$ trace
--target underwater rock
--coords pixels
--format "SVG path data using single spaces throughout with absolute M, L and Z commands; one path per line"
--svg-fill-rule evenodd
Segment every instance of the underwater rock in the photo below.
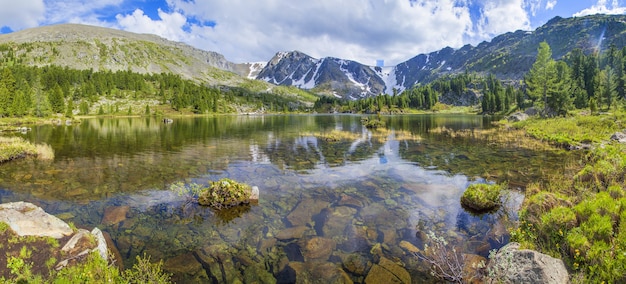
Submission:
M 344 194 L 342 194 L 339 201 L 338 201 L 337 205 L 344 206 L 348 206 L 353 207 L 359 209 L 363 207 L 364 206 L 364 202 L 358 198 L 350 195 Z
M 114 225 L 126 220 L 128 212 L 129 212 L 130 208 L 129 206 L 110 206 L 105 208 L 103 217 L 101 223 L 105 225 Z
M 194 254 L 202 264 L 210 278 L 219 283 L 233 283 L 242 281 L 238 278 L 242 277 L 236 268 L 227 244 L 220 244 L 218 245 L 212 245 L 201 249 L 194 252 Z
M 315 199 L 305 199 L 298 204 L 287 217 L 287 219 L 292 226 L 302 226 L 307 224 L 312 221 L 312 217 L 320 213 L 322 209 L 327 208 L 330 203 L 321 200 Z
M 365 276 L 367 272 L 370 268 L 372 264 L 368 258 L 361 254 L 357 253 L 353 253 L 349 254 L 338 254 L 342 261 L 342 264 L 345 270 L 353 274 L 361 276 Z
M 50 237 L 58 239 L 71 235 L 74 233 L 67 223 L 56 217 L 47 213 L 41 208 L 31 203 L 22 202 L 0 204 L 0 222 L 7 223 L 18 236 L 29 236 Z
M 269 272 L 265 268 L 263 264 L 255 264 L 257 265 L 248 266 L 244 271 L 244 276 L 243 283 L 253 283 L 272 284 L 277 283 L 276 278 Z
M 210 279 L 204 269 L 202 264 L 198 262 L 192 253 L 189 253 L 181 255 L 169 259 L 164 263 L 163 268 L 168 272 L 173 274 L 172 280 L 177 281 L 174 283 L 207 283 Z
M 353 282 L 346 272 L 336 265 L 337 264 L 327 262 L 323 263 L 315 263 L 289 262 L 288 268 L 292 273 L 295 279 L 288 279 L 295 283 L 327 283 L 348 284 L 352 284 Z
M 277 234 L 275 235 L 276 239 L 281 240 L 298 239 L 302 238 L 304 234 L 309 228 L 306 226 L 297 226 L 295 227 L 288 228 L 286 229 L 281 231 Z
M 407 270 L 395 263 L 385 257 L 381 257 L 379 263 L 373 265 L 365 279 L 365 284 L 390 283 L 411 283 L 411 279 L 410 275 Z
M 487 259 L 479 255 L 473 254 L 464 254 L 463 275 L 464 283 L 482 283 L 482 271 L 486 265 Z
M 302 250 L 302 254 L 306 261 L 316 260 L 320 260 L 324 261 L 328 259 L 336 247 L 336 242 L 332 239 L 320 237 L 314 237 L 308 240 L 305 240 L 301 246 Z
M 421 250 L 411 243 L 407 241 L 404 240 L 399 243 L 399 246 L 408 252 L 413 254 L 417 253 L 421 252 L 419 251 Z
M 333 208 L 326 220 L 322 229 L 324 236 L 333 238 L 336 237 L 343 237 L 347 226 L 352 224 L 353 219 L 357 213 L 357 210 L 353 208 L 345 206 L 339 206 Z

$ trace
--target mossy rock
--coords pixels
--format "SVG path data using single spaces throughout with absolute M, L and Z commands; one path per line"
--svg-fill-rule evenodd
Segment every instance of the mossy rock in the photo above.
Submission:
M 224 178 L 217 181 L 211 182 L 209 187 L 199 192 L 198 198 L 198 202 L 200 205 L 209 206 L 218 209 L 229 208 L 244 203 L 248 203 L 251 195 L 251 188 L 249 185 L 237 182 L 228 178 Z
M 472 211 L 479 213 L 490 211 L 495 209 L 499 207 L 501 203 L 500 198 L 501 193 L 503 186 L 495 184 L 494 185 L 486 184 L 471 184 L 466 190 L 462 196 L 460 200 L 463 207 Z

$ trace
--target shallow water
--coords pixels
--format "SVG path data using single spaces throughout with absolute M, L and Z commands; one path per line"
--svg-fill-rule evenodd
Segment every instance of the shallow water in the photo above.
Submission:
M 285 283 L 306 279 L 327 282 L 347 278 L 362 283 L 373 264 L 388 258 L 411 274 L 413 282 L 431 281 L 427 267 L 399 244 L 407 242 L 422 250 L 429 230 L 446 238 L 465 253 L 484 256 L 509 241 L 505 226 L 517 218 L 516 210 L 522 200 L 523 186 L 548 174 L 559 174 L 567 164 L 576 159 L 571 153 L 555 150 L 533 150 L 467 138 L 452 137 L 433 130 L 440 128 L 469 131 L 491 127 L 488 118 L 466 115 L 413 115 L 384 117 L 389 131 L 371 131 L 363 127 L 359 116 L 337 115 L 308 115 L 304 116 L 233 116 L 182 118 L 166 125 L 154 118 L 91 119 L 72 126 L 39 126 L 24 136 L 29 140 L 50 144 L 56 153 L 54 161 L 23 160 L 0 165 L 0 202 L 26 200 L 41 205 L 45 210 L 81 227 L 99 227 L 110 234 L 127 267 L 132 265 L 136 256 L 146 254 L 165 261 L 165 268 L 174 273 L 174 279 L 183 282 L 207 282 L 258 281 L 264 275 Z M 261 197 L 258 203 L 221 211 L 195 206 L 169 189 L 174 182 L 204 183 L 226 177 L 260 187 Z M 507 181 L 511 188 L 504 207 L 491 214 L 475 216 L 460 207 L 459 198 L 468 185 L 475 182 L 500 182 Z

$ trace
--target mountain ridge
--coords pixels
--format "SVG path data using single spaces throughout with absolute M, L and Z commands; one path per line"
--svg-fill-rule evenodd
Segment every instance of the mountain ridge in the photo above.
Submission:
M 373 96 L 383 93 L 391 94 L 402 91 L 417 84 L 424 84 L 445 75 L 472 72 L 484 74 L 493 74 L 500 80 L 520 81 L 530 68 L 535 59 L 539 42 L 546 41 L 552 47 L 553 57 L 558 60 L 575 48 L 580 48 L 586 53 L 594 52 L 598 47 L 605 48 L 611 44 L 622 47 L 626 45 L 626 15 L 591 15 L 593 16 L 567 18 L 555 17 L 542 26 L 532 31 L 519 30 L 498 35 L 490 41 L 484 41 L 475 46 L 469 44 L 457 49 L 446 47 L 437 51 L 417 55 L 392 67 L 376 67 L 353 62 L 362 65 L 354 70 L 372 69 L 377 76 L 368 79 L 383 82 L 382 91 L 377 93 L 381 88 L 359 88 L 364 82 L 350 82 L 349 78 L 355 75 L 347 72 L 339 82 L 333 81 L 316 80 L 316 85 L 307 84 L 313 90 L 334 92 L 326 86 L 341 85 L 348 90 L 361 90 L 365 92 L 349 92 L 344 94 L 343 98 L 353 98 Z M 291 82 L 298 82 L 304 78 L 292 76 L 289 81 L 279 80 L 289 74 L 301 74 L 293 71 L 301 68 L 302 61 L 289 61 L 290 55 L 278 52 L 283 55 L 279 58 L 275 56 L 260 74 L 257 79 L 287 85 Z M 332 73 L 344 70 L 318 70 L 314 72 Z M 279 69 L 275 66 L 290 66 L 291 69 Z M 315 77 L 315 74 L 307 73 L 308 77 Z M 304 66 L 310 72 L 310 66 Z M 286 61 L 281 63 L 276 60 Z
M 53 64 L 75 69 L 109 70 L 113 71 L 128 70 L 140 73 L 171 73 L 209 85 L 239 86 L 250 79 L 257 79 L 276 85 L 293 86 L 321 94 L 326 94 L 347 99 L 360 99 L 385 93 L 390 94 L 399 93 L 418 84 L 425 84 L 442 76 L 467 72 L 495 75 L 500 80 L 520 81 L 534 62 L 539 42 L 546 41 L 551 46 L 554 58 L 559 59 L 575 48 L 581 48 L 586 54 L 613 45 L 626 47 L 626 15 L 591 15 L 593 16 L 565 18 L 556 17 L 532 31 L 507 32 L 473 46 L 467 45 L 457 49 L 446 47 L 440 50 L 416 55 L 394 66 L 379 67 L 362 64 L 356 61 L 330 57 L 314 58 L 301 51 L 278 52 L 267 62 L 233 63 L 217 52 L 202 50 L 180 42 L 174 42 L 152 34 L 140 34 L 107 28 L 74 24 L 63 24 L 41 27 L 0 35 L 0 44 L 16 53 L 22 64 L 40 66 Z

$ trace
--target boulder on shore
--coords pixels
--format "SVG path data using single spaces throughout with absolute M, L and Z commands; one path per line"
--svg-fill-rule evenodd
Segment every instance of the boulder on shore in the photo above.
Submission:
M 15 235 L 19 237 L 33 236 L 38 237 L 48 237 L 63 240 L 67 240 L 60 249 L 51 245 L 45 248 L 38 247 L 39 253 L 46 253 L 58 257 L 64 257 L 59 262 L 55 263 L 54 268 L 59 270 L 67 266 L 71 266 L 84 260 L 90 252 L 97 251 L 102 258 L 107 261 L 109 260 L 108 255 L 109 249 L 105 238 L 103 232 L 96 227 L 90 232 L 86 230 L 80 229 L 75 232 L 69 225 L 62 220 L 45 212 L 42 208 L 27 202 L 15 202 L 11 203 L 0 204 L 0 222 L 5 223 L 9 226 L 11 235 Z M 16 247 L 28 246 L 29 242 L 26 240 L 23 245 L 18 237 Z M 121 259 L 111 259 L 112 262 L 118 261 L 121 264 Z M 44 263 L 38 263 L 34 265 L 44 265 Z M 39 270 L 35 266 L 32 270 Z
M 0 204 L 0 221 L 8 224 L 13 231 L 19 236 L 27 236 L 50 237 L 58 239 L 71 235 L 74 233 L 67 223 L 56 217 L 47 213 L 41 208 L 31 203 L 23 202 L 14 202 L 10 203 Z
M 619 143 L 626 143 L 626 130 L 622 131 L 624 132 L 617 132 L 613 134 L 610 138 L 611 140 L 616 141 Z
M 525 249 L 520 249 L 519 243 L 512 242 L 506 245 L 498 251 L 493 259 L 491 259 L 487 269 L 495 273 L 487 283 L 569 283 L 569 275 L 562 260 L 531 250 Z

